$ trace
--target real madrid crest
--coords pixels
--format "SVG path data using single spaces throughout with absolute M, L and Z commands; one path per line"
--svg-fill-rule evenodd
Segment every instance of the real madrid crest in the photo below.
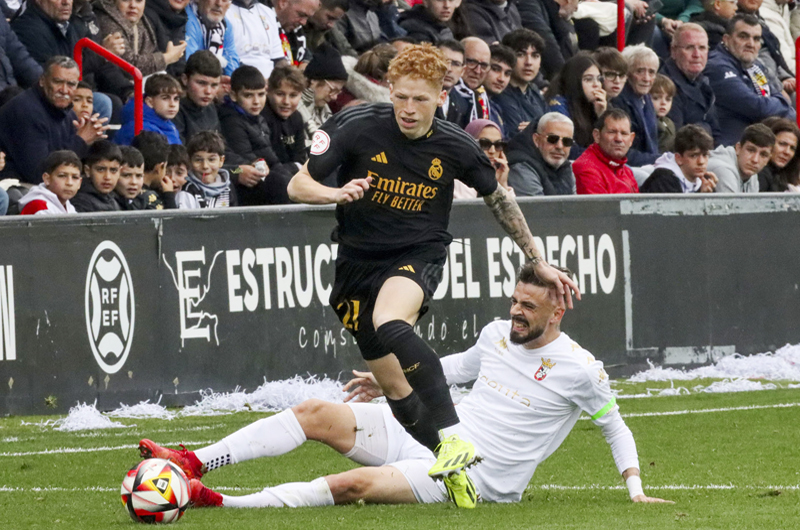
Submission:
M 437 180 L 442 177 L 443 173 L 443 168 L 441 164 L 441 160 L 437 158 L 434 158 L 431 163 L 431 167 L 429 168 L 428 173 L 429 178 L 433 180 Z
M 537 381 L 541 381 L 545 379 L 549 372 L 556 364 L 549 359 L 542 358 L 542 363 L 541 365 L 534 375 L 534 377 Z

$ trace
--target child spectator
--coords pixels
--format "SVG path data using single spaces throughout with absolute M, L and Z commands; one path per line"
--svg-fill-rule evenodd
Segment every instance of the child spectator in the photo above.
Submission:
M 154 74 L 145 82 L 143 114 L 143 130 L 156 132 L 164 135 L 171 144 L 182 144 L 177 128 L 171 121 L 178 113 L 180 105 L 181 87 L 177 80 L 168 74 Z M 130 146 L 134 136 L 134 103 L 131 99 L 123 109 L 123 126 L 114 138 L 117 144 Z
M 676 91 L 675 85 L 671 79 L 662 74 L 657 74 L 652 86 L 650 94 L 655 110 L 657 118 L 658 141 L 660 153 L 670 152 L 674 149 L 676 133 L 676 128 L 674 123 L 667 115 L 671 110 L 673 101 Z
M 76 89 L 72 99 L 73 105 L 72 109 L 78 118 L 90 119 L 94 112 L 93 107 L 94 95 L 91 86 L 84 81 L 80 81 Z
M 219 109 L 220 122 L 227 146 L 226 159 L 229 164 L 255 165 L 259 159 L 267 164 L 253 181 L 241 174 L 235 184 L 238 197 L 242 205 L 284 204 L 290 203 L 287 191 L 288 182 L 296 171 L 287 171 L 281 164 L 272 148 L 270 129 L 265 118 L 261 115 L 267 99 L 266 81 L 260 71 L 252 66 L 245 65 L 238 67 L 231 77 L 231 95 Z
M 21 215 L 44 215 L 77 213 L 70 201 L 76 194 L 81 185 L 82 164 L 77 155 L 71 151 L 65 150 L 51 152 L 43 163 L 44 171 L 42 178 L 43 182 L 29 191 L 18 203 Z
M 190 163 L 187 150 L 183 145 L 174 144 L 170 146 L 170 151 L 168 157 L 166 174 L 172 181 L 174 190 L 180 190 L 186 184 Z
M 709 154 L 713 147 L 713 138 L 701 127 L 694 124 L 683 126 L 677 133 L 674 144 L 674 152 L 665 153 L 654 163 L 655 169 L 639 189 L 641 193 L 680 193 L 713 192 L 717 182 L 716 174 L 708 171 Z
M 606 92 L 607 100 L 610 101 L 620 95 L 627 81 L 628 66 L 627 62 L 623 56 L 617 49 L 609 47 L 599 47 L 592 55 L 599 66 L 603 80 L 603 87 Z
M 120 207 L 116 199 L 115 188 L 119 177 L 119 173 L 122 157 L 119 147 L 108 140 L 99 140 L 91 145 L 83 162 L 85 174 L 86 175 L 79 190 L 71 202 L 77 212 L 96 212 L 119 211 Z
M 207 131 L 196 134 L 188 143 L 187 150 L 190 158 L 191 170 L 187 178 L 187 182 L 182 191 L 178 192 L 177 197 L 178 207 L 183 209 L 218 208 L 238 205 L 235 189 L 232 185 L 228 171 L 222 168 L 225 158 L 225 142 L 219 133 Z
M 191 55 L 186 62 L 186 67 L 181 77 L 185 90 L 185 96 L 181 101 L 179 111 L 173 121 L 184 144 L 197 133 L 203 131 L 220 131 L 220 125 L 214 101 L 221 83 L 222 69 L 219 61 L 212 51 L 200 50 Z
M 272 147 L 280 162 L 286 165 L 289 172 L 293 175 L 307 160 L 303 119 L 297 110 L 306 84 L 304 76 L 296 67 L 280 67 L 273 70 L 268 82 L 267 104 L 262 114 L 265 118 L 271 132 Z
M 177 207 L 172 180 L 166 176 L 166 168 L 170 150 L 170 146 L 164 136 L 158 133 L 150 131 L 143 131 L 134 138 L 132 145 L 142 154 L 144 161 L 143 186 L 143 195 L 146 200 L 147 209 L 173 209 Z
M 117 198 L 122 210 L 140 210 L 147 209 L 147 202 L 143 200 L 142 193 L 144 166 L 144 158 L 139 150 L 130 146 L 123 146 L 120 148 L 122 155 L 122 164 L 120 170 L 120 176 L 115 189 L 118 196 Z

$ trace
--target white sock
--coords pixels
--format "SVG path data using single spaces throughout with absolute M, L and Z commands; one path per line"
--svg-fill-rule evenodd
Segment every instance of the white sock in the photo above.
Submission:
M 294 508 L 299 507 L 325 506 L 334 504 L 334 500 L 329 486 L 325 478 L 318 478 L 311 482 L 283 484 L 275 487 L 266 488 L 260 492 L 243 496 L 231 496 L 223 495 L 223 506 L 237 508 L 288 507 Z
M 233 464 L 265 456 L 277 456 L 287 453 L 296 448 L 306 441 L 306 436 L 294 413 L 289 409 L 270 417 L 259 420 L 226 437 L 222 440 L 209 446 L 195 451 L 196 456 L 210 471 L 224 465 Z
M 462 439 L 464 439 L 464 435 L 463 430 L 460 423 L 444 428 L 439 431 L 440 439 L 443 440 L 453 435 L 458 435 Z

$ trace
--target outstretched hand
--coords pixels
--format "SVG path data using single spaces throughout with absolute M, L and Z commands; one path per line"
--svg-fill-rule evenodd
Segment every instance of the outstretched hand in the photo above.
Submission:
M 350 392 L 344 399 L 344 402 L 369 402 L 376 398 L 383 396 L 383 392 L 380 386 L 374 376 L 371 372 L 360 372 L 353 369 L 354 378 L 344 385 L 343 392 Z
M 573 309 L 572 293 L 574 292 L 576 299 L 581 300 L 581 294 L 578 286 L 575 281 L 566 274 L 550 265 L 546 261 L 541 261 L 535 268 L 536 274 L 541 280 L 552 285 L 557 299 L 557 307 Z
M 675 502 L 673 501 L 657 498 L 645 496 L 643 493 L 632 498 L 632 502 L 645 503 L 660 503 L 675 504 Z

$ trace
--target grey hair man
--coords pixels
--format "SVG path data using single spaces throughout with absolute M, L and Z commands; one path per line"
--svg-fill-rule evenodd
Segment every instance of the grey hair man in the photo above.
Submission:
M 531 124 L 510 142 L 507 154 L 510 168 L 508 183 L 518 196 L 557 195 L 568 195 L 576 193 L 575 180 L 568 157 L 573 141 L 574 125 L 570 118 L 560 113 L 550 112 L 542 116 L 536 124 Z

